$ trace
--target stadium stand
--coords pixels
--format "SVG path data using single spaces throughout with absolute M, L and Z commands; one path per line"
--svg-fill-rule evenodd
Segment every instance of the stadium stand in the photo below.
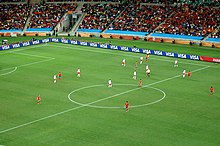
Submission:
M 211 38 L 220 38 L 220 29 L 218 32 L 211 35 Z
M 69 11 L 75 11 L 77 4 L 73 3 L 72 4 L 68 4 L 62 3 L 64 4 L 38 4 L 34 6 L 34 11 L 30 21 L 28 25 L 28 28 L 30 30 L 29 28 L 47 28 L 51 30 L 55 27 L 65 13 Z
M 180 5 L 177 9 L 176 13 L 171 17 L 169 19 L 165 20 L 164 24 L 160 25 L 156 32 L 159 33 L 177 34 L 182 35 L 197 36 L 201 36 L 205 37 L 206 36 L 210 33 L 219 25 L 220 25 L 220 21 L 219 17 L 220 13 L 219 9 L 214 7 L 204 7 L 198 6 L 184 5 Z
M 158 4 L 174 4 L 175 0 L 140 0 L 140 2 L 145 3 Z
M 47 2 L 120 2 L 120 0 L 47 0 Z
M 161 23 L 174 11 L 174 8 L 169 6 L 164 6 L 152 5 L 154 6 L 148 5 L 141 5 L 143 6 L 135 5 L 130 5 L 123 13 L 109 28 L 111 30 L 126 30 L 138 32 L 146 32 L 150 33 Z
M 82 12 L 86 12 L 87 14 L 82 22 L 79 26 L 79 29 L 97 29 L 102 30 L 102 31 L 106 29 L 111 22 L 119 15 L 124 8 L 123 7 L 121 4 L 93 4 L 95 5 L 88 4 L 84 4 L 82 10 Z
M 30 7 L 26 4 L 2 4 L 4 5 L 0 5 L 0 9 L 1 13 L 5 13 L 4 14 L 0 15 L 1 24 L 0 22 L 0 30 L 16 30 L 20 31 L 22 30 L 29 15 L 30 11 Z
M 41 1 L 42 3 L 29 6 L 23 3 L 28 3 L 28 0 L 1 0 L 0 8 L 1 12 L 0 18 L 2 23 L 0 23 L 0 33 L 10 37 L 10 33 L 20 33 L 22 32 L 27 35 L 45 35 L 51 33 L 56 26 L 62 27 L 61 23 L 58 25 L 65 13 L 69 11 L 78 13 L 77 16 L 79 20 L 75 30 L 83 36 L 90 37 L 92 33 L 100 34 L 101 37 L 111 38 L 136 39 L 136 36 L 144 38 L 147 40 L 162 42 L 177 42 L 181 41 L 186 44 L 192 41 L 214 41 L 219 42 L 220 36 L 220 32 L 216 30 L 220 25 L 220 20 L 219 1 L 217 0 L 169 0 L 131 0 L 127 1 L 111 0 L 49 0 Z M 75 11 L 78 6 L 76 2 L 80 2 L 77 11 Z M 37 34 L 33 32 L 39 32 Z M 174 39 L 179 41 L 173 41 Z
M 4 2 L 2 3 L 9 2 L 26 2 L 26 0 L 0 0 L 0 2 Z
M 220 6 L 220 1 L 218 0 L 177 0 L 177 3 L 183 4 L 187 4 L 195 6 L 212 6 L 216 7 Z

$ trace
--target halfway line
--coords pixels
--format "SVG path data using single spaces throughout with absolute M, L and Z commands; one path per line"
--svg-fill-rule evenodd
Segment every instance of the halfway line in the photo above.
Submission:
M 51 116 L 44 117 L 30 122 L 16 126 L 2 131 L 0 131 L 0 134 L 16 129 L 18 129 L 18 128 L 26 126 L 40 121 L 54 117 L 68 112 L 84 107 L 86 107 L 88 105 L 96 103 L 101 101 L 106 100 L 113 97 L 130 92 L 139 89 L 137 88 L 133 89 L 111 96 L 95 101 L 91 102 L 87 104 L 72 108 L 58 113 L 50 115 Z M 143 86 L 146 87 L 151 86 L 153 85 L 164 82 L 170 80 L 174 79 L 181 76 L 182 75 L 177 75 L 173 77 L 172 77 L 159 81 Z M 191 72 L 196 72 L 202 70 L 203 70 L 210 67 L 211 66 L 207 66 L 193 71 Z

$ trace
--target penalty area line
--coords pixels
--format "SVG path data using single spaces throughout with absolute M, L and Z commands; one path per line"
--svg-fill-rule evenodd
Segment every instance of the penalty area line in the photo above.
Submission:
M 0 74 L 0 76 L 2 76 L 12 73 L 16 71 L 18 67 L 11 67 L 15 69 L 11 71 L 6 73 Z M 8 70 L 12 68 L 7 68 L 9 69 L 2 69 L 4 70 Z
M 30 54 L 24 53 L 22 53 L 18 52 L 20 53 L 16 52 L 12 52 L 12 54 L 23 55 L 33 57 L 43 58 L 48 59 L 52 59 L 52 57 L 43 56 Z
M 30 54 L 24 53 L 18 53 L 16 52 L 21 51 L 29 49 L 41 47 L 42 46 L 37 46 L 31 47 L 31 46 L 28 48 L 22 49 L 9 51 L 4 53 L 0 53 L 0 55 L 7 54 L 12 53 L 10 54 L 24 55 L 32 57 L 44 58 L 44 60 L 42 60 L 34 62 L 21 65 L 13 67 L 6 68 L 4 69 L 0 69 L 0 71 L 8 70 L 15 69 L 13 70 L 12 71 L 0 74 L 0 76 L 3 76 L 14 72 L 20 67 L 30 66 L 36 64 L 49 61 L 54 60 L 55 58 L 44 56 Z
M 30 63 L 21 65 L 14 67 L 7 68 L 0 70 L 0 71 L 13 69 L 13 68 L 15 69 L 11 71 L 6 73 L 0 74 L 0 76 L 6 75 L 14 72 L 18 69 L 17 68 L 29 66 L 40 63 L 50 61 L 55 59 L 56 58 L 52 58 L 44 60 L 43 60 Z
M 56 116 L 61 115 L 68 112 L 84 107 L 85 107 L 90 104 L 96 103 L 100 101 L 101 101 L 108 99 L 110 98 L 108 97 L 106 97 L 106 99 L 105 98 L 95 101 L 88 103 L 87 104 L 72 108 L 61 112 L 50 115 L 36 120 L 33 120 L 33 121 L 22 124 L 8 129 L 0 131 L 0 134 L 5 133 L 9 131 L 11 131 L 25 126 L 36 123 L 40 121 L 42 121 Z M 145 85 L 144 87 L 152 86 L 153 85 L 164 82 L 170 80 L 180 77 L 182 75 L 177 75 L 173 77 L 172 77 L 159 81 L 149 84 L 150 85 Z M 200 68 L 196 70 L 195 70 L 191 72 L 197 72 L 201 70 L 203 70 L 210 67 L 211 66 L 205 66 L 207 67 Z M 129 91 L 123 92 L 125 93 L 132 92 L 128 90 Z M 133 90 L 137 90 L 136 87 L 135 89 L 131 89 Z M 114 97 L 116 96 L 112 96 L 110 97 Z M 121 92 L 120 95 L 122 94 Z

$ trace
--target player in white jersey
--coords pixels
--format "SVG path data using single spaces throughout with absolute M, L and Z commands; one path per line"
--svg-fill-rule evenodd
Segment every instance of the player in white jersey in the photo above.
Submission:
M 80 69 L 81 68 L 78 68 L 77 71 L 77 77 L 80 77 L 80 72 L 81 74 Z
M 133 74 L 133 79 L 136 80 L 136 73 L 137 75 L 136 71 L 136 69 Z
M 149 78 L 150 76 L 150 69 L 147 69 L 146 72 L 146 74 Z
M 183 70 L 182 77 L 185 78 L 186 74 L 186 70 Z
M 146 71 L 149 69 L 148 65 L 146 65 Z
M 124 58 L 122 61 L 122 66 L 125 66 L 126 62 L 126 60 Z
M 54 77 L 54 83 L 56 83 L 56 78 L 57 80 L 56 75 L 55 73 L 53 79 Z
M 108 82 L 108 87 L 112 87 L 112 80 L 110 78 Z
M 178 67 L 178 60 L 175 60 L 174 63 L 174 67 Z
M 140 63 L 141 65 L 143 61 L 143 57 L 141 55 L 140 59 Z

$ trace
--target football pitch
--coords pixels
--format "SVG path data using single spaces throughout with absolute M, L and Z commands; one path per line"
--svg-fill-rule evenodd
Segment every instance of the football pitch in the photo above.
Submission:
M 150 55 L 149 60 L 135 67 L 136 60 L 138 63 L 142 55 L 145 59 L 145 54 L 127 52 L 66 44 L 56 43 L 48 43 L 4 51 L 0 51 L 0 82 L 1 86 L 0 91 L 0 145 L 11 146 L 25 145 L 29 146 L 70 145 L 91 145 L 120 146 L 124 145 L 163 146 L 215 146 L 220 145 L 220 141 L 219 137 L 220 133 L 220 68 L 219 64 L 181 59 L 178 59 L 179 66 L 174 68 L 174 58 Z M 182 73 L 184 69 L 193 73 L 190 78 L 182 78 Z M 56 84 L 53 81 L 53 75 L 59 72 L 62 72 L 62 78 L 57 80 Z M 145 68 L 147 64 L 151 70 L 151 75 L 147 78 Z M 215 88 L 214 96 L 210 96 L 209 89 L 211 85 Z M 125 112 L 124 104 L 127 100 L 129 103 L 129 111 Z M 109 79 L 114 83 L 112 88 L 106 87 Z M 36 99 L 39 94 L 41 97 L 41 104 L 36 104 Z M 135 69 L 137 72 L 137 79 L 133 80 L 133 73 Z M 81 76 L 77 78 L 77 70 L 79 67 L 81 71 Z M 137 87 L 140 79 L 144 82 L 142 87 Z M 121 65 L 122 59 L 126 59 L 126 66 Z

